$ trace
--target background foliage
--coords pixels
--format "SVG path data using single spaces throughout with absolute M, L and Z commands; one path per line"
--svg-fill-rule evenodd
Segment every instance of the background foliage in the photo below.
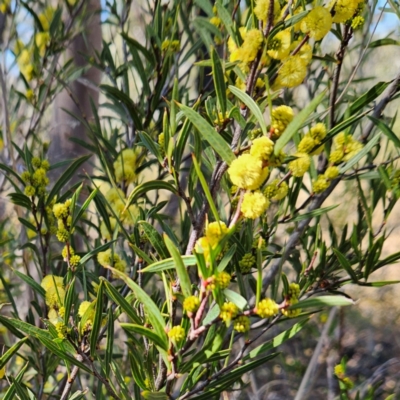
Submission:
M 246 398 L 310 398 L 394 398 L 399 388 L 381 383 L 398 361 L 382 350 L 375 372 L 360 370 L 348 344 L 364 323 L 354 318 L 354 299 L 366 293 L 353 291 L 355 287 L 387 288 L 397 282 L 376 277 L 400 257 L 390 243 L 399 191 L 397 115 L 391 102 L 398 100 L 400 74 L 379 71 L 369 77 L 364 68 L 398 43 L 394 32 L 381 39 L 386 13 L 394 20 L 400 16 L 398 2 L 377 3 L 342 0 L 325 4 L 316 2 L 238 1 L 107 2 L 66 0 L 57 2 L 0 1 L 2 114 L 0 182 L 2 196 L 0 293 L 2 349 L 0 360 L 0 399 L 87 399 Z M 318 379 L 318 357 L 326 359 L 327 375 Z M 343 336 L 344 325 L 350 326 L 347 343 Z M 352 349 L 360 357 L 360 347 L 356 342 Z

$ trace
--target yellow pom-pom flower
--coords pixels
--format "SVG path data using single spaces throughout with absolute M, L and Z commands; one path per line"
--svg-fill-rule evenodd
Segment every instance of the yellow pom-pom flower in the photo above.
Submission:
M 45 302 L 49 308 L 58 308 L 62 306 L 64 302 L 65 294 L 65 290 L 61 287 L 52 286 L 46 290 Z
M 291 310 L 287 308 L 283 308 L 285 309 L 282 309 L 282 314 L 289 318 L 293 318 L 298 316 L 301 312 L 301 309 L 299 308 Z M 288 300 L 287 301 L 287 305 L 288 307 L 292 305 L 296 304 L 299 302 L 297 298 L 295 297 L 293 297 Z
M 255 2 L 254 13 L 259 20 L 265 23 L 267 22 L 269 18 L 269 14 L 270 4 L 271 0 L 256 0 Z M 273 11 L 274 17 L 274 21 L 273 19 L 274 24 L 279 20 L 280 16 L 281 9 L 280 4 L 278 0 L 273 0 L 274 2 Z
M 179 325 L 172 327 L 168 333 L 169 338 L 175 343 L 178 344 L 183 341 L 183 340 L 185 337 L 185 330 Z
M 272 110 L 272 114 L 271 127 L 274 129 L 273 136 L 274 139 L 279 137 L 284 131 L 289 124 L 294 118 L 294 113 L 292 108 L 285 105 L 281 105 Z
M 339 174 L 339 168 L 336 166 L 330 166 L 332 167 L 328 167 L 324 174 L 325 178 L 331 180 L 335 179 Z
M 315 147 L 318 146 L 319 143 L 309 135 L 307 133 L 302 139 L 299 144 L 298 147 L 298 152 L 310 154 Z
M 311 10 L 307 16 L 302 20 L 301 25 L 301 29 L 303 33 L 308 34 L 312 38 L 316 40 L 320 40 L 325 37 L 330 30 L 332 25 L 332 17 L 329 11 L 325 8 L 321 6 L 317 6 Z
M 258 189 L 268 175 L 269 171 L 268 168 L 262 168 L 262 161 L 258 159 L 250 154 L 242 154 L 235 160 L 231 164 L 228 170 L 229 175 L 233 184 L 240 188 L 251 190 Z
M 207 238 L 208 237 L 200 237 L 197 241 L 195 247 L 196 254 L 197 253 L 203 254 L 204 258 L 206 262 L 209 261 L 209 257 L 211 249 L 211 246 Z
M 282 199 L 287 196 L 288 190 L 288 186 L 286 182 L 281 182 L 279 186 L 278 187 L 279 179 L 274 179 L 271 183 L 267 185 L 264 191 L 264 194 L 267 199 L 270 199 L 274 201 L 278 201 Z
M 274 149 L 274 142 L 266 136 L 262 136 L 262 137 L 254 139 L 252 143 L 252 145 L 250 149 L 250 155 L 256 158 L 257 159 L 265 161 L 268 160 Z
M 310 157 L 308 154 L 304 153 L 296 153 L 293 155 L 297 157 L 297 159 L 292 161 L 291 161 L 288 166 L 288 167 L 294 177 L 301 177 L 306 173 L 310 166 L 311 160 L 310 162 Z
M 256 308 L 255 313 L 258 315 L 262 318 L 268 318 L 273 316 L 277 314 L 279 310 L 279 306 L 276 302 L 269 298 L 265 298 L 259 302 Z
M 78 310 L 78 316 L 82 318 L 83 316 L 89 308 L 90 307 L 92 303 L 89 301 L 83 301 L 80 306 Z M 94 311 L 93 309 L 93 313 L 94 315 Z
M 327 131 L 325 124 L 321 123 L 317 123 L 315 126 L 310 129 L 309 134 L 312 138 L 319 142 L 320 142 L 326 137 Z
M 125 182 L 128 184 L 132 183 L 135 180 L 136 176 L 137 159 L 137 155 L 135 151 L 131 149 L 124 149 L 120 154 L 114 164 L 115 177 L 117 182 Z
M 220 314 L 220 318 L 228 325 L 229 325 L 231 320 L 236 317 L 239 311 L 238 307 L 233 303 L 231 302 L 227 302 L 222 305 Z
M 259 191 L 254 192 L 249 192 L 245 193 L 241 207 L 241 212 L 245 218 L 255 219 L 259 217 L 266 211 L 269 206 L 269 200 Z
M 285 87 L 289 88 L 297 86 L 301 84 L 305 78 L 307 74 L 307 65 L 299 54 L 294 56 L 290 56 L 284 60 L 282 67 L 279 69 L 278 74 L 276 81 L 276 85 L 281 87 Z
M 226 234 L 228 232 L 228 228 L 224 222 L 220 221 L 221 222 L 213 222 L 208 224 L 206 228 L 205 235 L 208 240 L 209 244 L 214 248 Z
M 250 328 L 250 319 L 246 316 L 240 316 L 234 321 L 233 328 L 235 330 L 238 332 L 245 333 L 243 332 L 248 332 Z
M 343 23 L 351 19 L 356 12 L 360 1 L 358 0 L 331 0 L 328 6 L 328 8 L 331 12 L 333 16 L 332 18 L 332 22 L 337 23 Z
M 328 189 L 330 185 L 330 181 L 325 178 L 324 175 L 319 175 L 317 178 L 317 180 L 313 182 L 313 184 L 312 188 L 314 193 L 321 193 Z
M 242 273 L 246 273 L 250 272 L 250 271 L 256 263 L 256 259 L 254 255 L 251 253 L 246 253 L 239 262 L 239 266 L 240 270 Z
M 57 286 L 59 288 L 64 288 L 63 277 L 62 277 L 49 274 L 42 279 L 41 285 L 46 291 L 50 288 Z
M 186 312 L 193 313 L 197 311 L 200 305 L 200 301 L 198 297 L 196 296 L 190 296 L 186 298 L 185 299 L 183 303 L 183 308 Z
M 218 288 L 222 290 L 226 289 L 229 285 L 231 280 L 231 275 L 228 273 L 224 271 L 222 271 L 215 275 L 214 280 L 214 281 Z
M 267 51 L 268 56 L 274 59 L 281 60 L 285 59 L 289 55 L 291 44 L 291 35 L 290 30 L 285 30 L 278 33 L 268 42 Z

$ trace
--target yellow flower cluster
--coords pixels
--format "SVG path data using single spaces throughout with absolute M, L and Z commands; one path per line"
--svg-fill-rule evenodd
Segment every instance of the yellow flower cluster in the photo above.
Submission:
M 289 163 L 288 167 L 294 177 L 301 177 L 307 172 L 309 168 L 311 163 L 310 156 L 306 153 L 300 153 L 298 152 L 293 155 L 297 158 Z
M 62 251 L 63 260 L 67 262 L 69 258 L 69 263 L 71 267 L 77 267 L 81 258 L 79 255 L 76 255 L 74 250 L 70 245 L 68 251 L 68 246 L 65 246 Z M 69 254 L 68 256 L 68 252 L 69 250 Z
M 126 261 L 121 259 L 116 253 L 112 253 L 112 249 L 108 249 L 107 251 L 101 252 L 98 253 L 97 257 L 98 263 L 104 267 L 106 267 L 110 266 L 121 272 L 125 272 L 127 265 Z
M 50 163 L 46 160 L 42 160 L 38 157 L 33 157 L 31 161 L 32 168 L 33 172 L 25 171 L 21 173 L 21 178 L 26 185 L 24 192 L 28 197 L 39 196 L 43 196 L 46 192 L 46 187 L 49 183 L 49 178 L 47 177 L 47 173 L 50 167 Z
M 291 283 L 289 286 L 289 290 L 287 295 L 285 299 L 286 299 L 286 307 L 293 305 L 298 303 L 298 298 L 300 294 L 300 289 L 299 285 L 295 283 Z M 282 310 L 282 314 L 290 318 L 296 317 L 301 313 L 301 309 L 300 308 L 292 310 L 290 310 L 287 308 L 283 308 Z
M 298 152 L 313 155 L 319 154 L 323 150 L 323 146 L 319 146 L 325 137 L 327 132 L 325 124 L 321 123 L 317 123 L 314 127 L 312 127 L 308 133 L 303 137 L 299 144 L 298 148 Z
M 82 328 L 83 331 L 90 331 L 92 328 L 95 315 L 95 311 L 93 307 L 91 307 L 93 303 L 89 301 L 83 301 L 80 306 L 78 310 L 78 315 L 81 319 L 85 314 L 87 311 L 88 313 L 87 318 L 85 322 L 85 324 Z M 90 311 L 88 311 L 89 309 L 90 307 Z
M 1 0 L 0 3 L 0 11 L 2 14 L 6 14 L 9 8 L 11 1 L 12 0 Z
M 64 285 L 62 277 L 56 276 L 49 274 L 44 277 L 41 283 L 41 285 L 46 292 L 45 299 L 47 306 L 51 309 L 57 310 L 63 306 L 65 296 L 65 292 Z
M 307 65 L 301 55 L 297 54 L 293 56 L 290 56 L 284 60 L 280 69 L 279 69 L 277 78 L 273 87 L 278 88 L 283 87 L 290 88 L 295 87 L 301 84 L 305 78 L 307 74 Z
M 230 323 L 232 319 L 234 319 L 237 315 L 239 311 L 238 307 L 233 303 L 231 302 L 227 302 L 222 305 L 221 310 L 219 317 L 229 326 Z
M 271 117 L 271 123 L 272 139 L 276 139 L 280 137 L 286 128 L 293 119 L 294 117 L 294 113 L 292 108 L 285 105 L 281 105 L 272 110 Z
M 313 192 L 316 193 L 320 193 L 324 191 L 329 188 L 331 181 L 336 178 L 339 174 L 339 168 L 335 166 L 330 166 L 332 167 L 328 167 L 324 174 L 318 176 L 316 181 L 313 182 Z
M 328 5 L 328 9 L 330 10 L 332 15 L 333 15 L 332 20 L 335 23 L 344 23 L 351 19 L 355 15 L 358 10 L 359 6 L 365 0 L 332 0 Z
M 254 312 L 262 318 L 268 318 L 273 316 L 277 314 L 279 310 L 279 306 L 276 302 L 269 298 L 265 298 L 258 303 Z
M 257 159 L 264 161 L 268 161 L 274 150 L 274 142 L 266 136 L 262 136 L 253 140 L 252 145 L 250 149 L 250 155 L 256 158 Z
M 291 35 L 290 30 L 283 30 L 278 33 L 268 42 L 267 51 L 268 56 L 274 59 L 282 60 L 289 56 L 291 45 Z
M 115 179 L 119 183 L 125 182 L 127 185 L 131 183 L 135 180 L 136 176 L 136 169 L 138 160 L 138 156 L 135 151 L 136 150 L 130 149 L 124 149 L 120 154 L 114 164 Z
M 271 0 L 256 0 L 255 2 L 254 13 L 258 19 L 264 23 L 264 24 L 268 22 L 269 16 L 269 12 Z M 274 0 L 273 10 L 274 16 L 273 20 L 274 26 L 279 20 L 281 12 L 281 8 L 280 4 L 278 0 Z
M 252 29 L 245 32 L 243 42 L 241 46 L 237 48 L 232 40 L 230 47 L 231 49 L 230 62 L 238 61 L 240 62 L 240 66 L 243 71 L 247 71 L 248 67 L 248 64 L 252 62 L 256 57 L 259 50 L 263 42 L 263 35 L 261 31 L 257 29 Z
M 195 250 L 198 253 L 203 253 L 206 262 L 208 262 L 211 249 L 215 249 L 220 241 L 228 233 L 228 229 L 225 223 L 221 221 L 219 222 L 216 221 L 211 223 L 207 223 L 205 232 L 205 236 L 198 239 L 196 243 Z
M 186 298 L 185 299 L 183 303 L 183 308 L 186 312 L 191 313 L 193 313 L 197 311 L 200 305 L 200 299 L 196 296 L 190 296 Z
M 222 271 L 220 272 L 214 276 L 214 282 L 216 286 L 217 287 L 222 290 L 226 289 L 229 285 L 231 280 L 231 275 L 228 273 L 224 271 Z
M 161 46 L 162 51 L 168 51 L 172 53 L 178 52 L 180 49 L 180 41 L 178 40 L 171 40 L 165 39 L 167 40 L 164 40 Z
M 70 215 L 70 211 L 71 199 L 67 199 L 65 203 L 58 203 L 54 205 L 53 210 L 54 215 L 57 219 L 58 228 L 57 233 L 57 237 L 60 242 L 64 242 L 68 241 L 71 233 L 73 233 L 71 229 L 72 220 L 72 216 Z
M 169 338 L 176 344 L 178 344 L 183 341 L 183 340 L 185 337 L 185 331 L 183 327 L 179 325 L 178 325 L 171 328 L 168 333 Z
M 312 38 L 316 40 L 321 40 L 330 31 L 332 24 L 332 18 L 331 14 L 329 10 L 321 6 L 317 6 L 311 10 L 307 16 L 302 20 L 301 25 L 301 29 L 303 33 L 308 34 Z
M 342 162 L 347 162 L 352 158 L 359 152 L 360 152 L 363 147 L 361 143 L 353 139 L 353 137 L 344 133 L 346 132 L 341 132 L 335 137 L 334 142 L 334 150 L 330 153 L 329 161 L 333 164 L 338 164 Z
M 247 192 L 244 194 L 243 201 L 241 205 L 241 211 L 244 217 L 251 219 L 255 219 L 261 216 L 268 208 L 270 204 L 269 200 L 259 191 L 252 192 Z
M 251 253 L 246 253 L 239 262 L 240 271 L 243 273 L 247 273 L 250 272 L 253 267 L 256 263 L 256 259 L 254 255 Z
M 233 329 L 237 331 L 238 332 L 245 333 L 243 332 L 248 332 L 250 328 L 250 321 L 249 317 L 245 316 L 239 316 L 234 322 Z
M 274 179 L 271 183 L 267 185 L 264 191 L 264 196 L 268 199 L 275 201 L 277 201 L 281 200 L 287 196 L 288 192 L 288 187 L 287 183 L 283 181 L 279 185 L 279 179 Z

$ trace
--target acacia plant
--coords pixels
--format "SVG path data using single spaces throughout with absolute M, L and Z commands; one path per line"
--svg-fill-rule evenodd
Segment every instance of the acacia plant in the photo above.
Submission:
M 377 57 L 382 45 L 399 45 L 393 38 L 376 39 L 374 35 L 384 13 L 400 16 L 397 1 L 390 1 L 380 10 L 375 0 L 292 1 L 272 0 L 120 1 L 107 1 L 102 11 L 103 43 L 101 52 L 86 58 L 86 65 L 77 67 L 64 57 L 65 48 L 82 31 L 86 1 L 1 1 L 3 36 L 0 78 L 2 93 L 2 119 L 1 192 L 4 200 L 0 259 L 2 352 L 0 359 L 0 399 L 217 399 L 223 391 L 233 398 L 248 390 L 248 376 L 257 368 L 267 368 L 291 338 L 313 323 L 313 315 L 328 308 L 355 304 L 344 291 L 346 285 L 383 286 L 394 282 L 376 282 L 372 273 L 400 259 L 400 253 L 381 255 L 389 232 L 384 228 L 399 197 L 399 139 L 394 131 L 396 118 L 385 115 L 385 108 L 398 96 L 400 76 L 367 77 L 359 74 L 365 61 Z M 90 120 L 83 112 L 73 116 L 86 127 L 86 136 L 72 139 L 87 150 L 87 156 L 49 163 L 48 131 L 59 128 L 49 123 L 54 98 L 76 80 L 94 86 L 80 77 L 92 67 L 102 72 L 101 99 Z M 350 399 L 352 383 L 346 375 L 346 362 L 335 367 L 337 394 Z M 354 199 L 346 210 L 354 221 L 337 224 L 334 211 L 344 193 Z M 92 174 L 86 174 L 83 163 L 90 163 Z M 78 110 L 81 101 L 70 94 Z

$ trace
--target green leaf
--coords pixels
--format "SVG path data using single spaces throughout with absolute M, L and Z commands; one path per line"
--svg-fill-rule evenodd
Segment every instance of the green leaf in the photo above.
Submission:
M 192 122 L 192 124 L 196 127 L 203 139 L 205 139 L 227 164 L 230 165 L 230 163 L 236 159 L 232 151 L 229 146 L 218 132 L 203 118 L 194 110 L 182 104 L 178 104 L 185 116 Z
M 96 189 L 91 192 L 89 196 L 86 200 L 82 206 L 79 210 L 73 221 L 72 226 L 73 227 L 74 227 L 89 206 L 91 202 L 97 194 L 99 190 L 97 187 Z
M 306 219 L 315 217 L 320 216 L 338 207 L 340 205 L 333 205 L 324 208 L 320 208 L 303 214 L 293 218 L 285 221 L 285 223 L 296 222 L 298 222 Z
M 164 338 L 160 338 L 160 337 L 157 333 L 150 329 L 146 328 L 141 325 L 125 323 L 120 323 L 121 327 L 128 332 L 130 332 L 138 334 L 146 337 L 156 345 L 160 347 L 166 351 L 168 350 L 168 347 L 166 335 L 164 332 Z
M 106 293 L 111 300 L 116 304 L 120 306 L 125 313 L 137 324 L 142 324 L 142 322 L 140 318 L 136 312 L 135 313 L 134 309 L 129 303 L 118 291 L 112 284 L 107 281 L 105 281 L 105 289 Z
M 133 354 L 133 352 L 137 349 L 133 348 L 128 352 L 129 356 L 130 363 L 132 375 L 136 384 L 137 385 L 143 390 L 147 388 L 144 375 L 145 368 L 142 361 L 141 356 L 140 354 Z
M 229 289 L 224 289 L 223 293 L 227 300 L 234 303 L 240 310 L 244 310 L 247 306 L 247 300 L 242 296 L 236 292 L 233 291 Z
M 400 281 L 378 281 L 374 282 L 358 282 L 358 284 L 362 286 L 375 287 L 382 287 L 388 285 L 396 284 L 400 283 Z
M 209 186 L 202 172 L 200 167 L 194 154 L 192 154 L 193 165 L 194 165 L 196 172 L 202 187 L 205 194 L 211 210 L 216 221 L 219 222 L 219 215 L 218 211 L 216 207 L 210 191 Z
M 13 182 L 13 180 L 8 176 L 10 175 L 14 176 L 19 182 L 21 184 L 25 186 L 25 184 L 21 177 L 11 168 L 1 163 L 0 164 L 0 169 L 1 169 L 6 172 L 5 176 L 8 180 Z
M 55 342 L 45 337 L 38 337 L 39 341 L 53 353 L 63 360 L 67 363 L 68 362 L 71 364 L 75 365 L 86 372 L 90 374 L 93 374 L 91 370 L 88 367 L 65 351 L 61 350 Z
M 52 338 L 49 332 L 46 330 L 41 329 L 29 324 L 29 323 L 16 319 L 9 317 L 1 316 L 0 314 L 0 322 L 7 326 L 7 323 L 11 325 L 15 328 L 23 332 L 36 338 L 43 337 L 50 339 Z
M 136 283 L 125 274 L 111 267 L 106 267 L 109 269 L 117 276 L 124 281 L 133 292 L 138 300 L 143 304 L 146 310 L 147 316 L 150 322 L 158 335 L 162 338 L 165 331 L 165 322 L 158 307 L 147 293 Z
M 100 284 L 98 288 L 96 303 L 96 306 L 92 328 L 90 340 L 90 354 L 93 358 L 97 350 L 97 345 L 98 337 L 102 323 L 103 319 L 103 293 L 104 281 L 100 281 Z
M 160 256 L 160 257 L 164 259 L 168 257 L 169 256 L 168 251 L 161 236 L 155 228 L 151 225 L 145 221 L 139 221 L 138 224 L 143 228 L 144 232 L 146 235 L 151 244 Z
M 246 105 L 246 106 L 252 113 L 257 120 L 264 135 L 267 135 L 267 127 L 261 110 L 259 106 L 247 93 L 242 90 L 241 90 L 234 86 L 230 85 L 229 89 L 240 101 Z
M 175 262 L 176 271 L 179 279 L 183 295 L 188 298 L 192 294 L 191 287 L 191 282 L 185 265 L 179 252 L 169 237 L 164 233 L 164 240 L 167 247 L 171 255 Z
M 300 321 L 294 325 L 289 329 L 281 333 L 275 337 L 269 342 L 260 345 L 248 353 L 243 359 L 254 358 L 265 352 L 278 347 L 286 341 L 294 337 L 297 333 L 301 331 L 308 321 L 309 319 L 307 318 Z
M 227 106 L 226 91 L 225 78 L 220 59 L 214 47 L 213 49 L 212 47 L 211 52 L 212 67 L 213 75 L 214 85 L 217 96 L 218 103 L 222 114 L 222 118 L 225 119 L 226 110 Z
M 373 101 L 381 94 L 382 94 L 389 84 L 390 83 L 384 82 L 378 82 L 375 86 L 368 90 L 366 93 L 361 96 L 349 106 L 348 111 L 348 115 L 354 115 L 364 107 Z
M 175 262 L 173 258 L 168 258 L 155 263 L 153 263 L 149 265 L 140 271 L 140 273 L 158 273 L 167 270 L 176 268 L 175 267 Z M 185 256 L 181 256 L 181 258 L 183 262 L 186 267 L 194 265 L 196 265 L 196 257 L 192 255 L 183 255 Z
M 45 289 L 32 278 L 16 270 L 13 270 L 14 273 L 19 277 L 26 283 L 43 298 L 45 297 L 46 293 Z
M 160 146 L 145 132 L 143 131 L 138 133 L 141 140 L 144 145 L 149 151 L 151 153 L 156 157 L 160 164 L 163 164 L 163 158 L 161 155 L 160 150 Z
M 389 140 L 391 140 L 397 148 L 400 148 L 400 140 L 392 130 L 382 121 L 372 116 L 368 116 L 369 119 L 387 136 Z
M 10 386 L 5 394 L 3 398 L 3 400 L 13 400 L 15 395 L 16 387 L 22 380 L 23 377 L 29 365 L 29 363 L 27 363 L 21 370 L 18 374 L 14 381 Z
M 350 263 L 348 260 L 338 249 L 334 248 L 333 249 L 333 250 L 339 261 L 341 265 L 350 276 L 352 279 L 354 283 L 358 282 L 358 279 L 356 274 L 352 268 Z
M 383 39 L 379 39 L 372 42 L 368 45 L 368 48 L 374 48 L 389 45 L 394 45 L 398 46 L 400 44 L 399 41 L 397 41 L 391 38 L 381 38 Z
M 298 301 L 300 302 L 289 307 L 290 310 L 295 309 L 313 308 L 317 307 L 332 306 L 346 306 L 353 305 L 354 301 L 346 297 L 342 296 L 321 296 Z
M 236 45 L 240 45 L 237 41 L 236 34 L 234 30 L 233 25 L 232 17 L 228 11 L 224 6 L 220 0 L 218 0 L 215 4 L 217 8 L 217 13 L 219 18 L 221 19 L 224 26 L 228 33 L 233 39 L 234 40 Z
M 348 162 L 340 169 L 340 174 L 342 174 L 349 170 L 351 168 L 360 161 L 363 157 L 367 155 L 373 147 L 377 144 L 380 139 L 381 134 L 378 134 L 369 141 L 362 149 L 359 153 L 358 153 Z
M 178 195 L 178 192 L 171 184 L 164 181 L 156 180 L 152 181 L 146 182 L 135 187 L 130 194 L 128 198 L 123 212 L 139 197 L 151 190 L 160 190 L 162 189 L 167 190 L 177 195 Z
M 233 256 L 236 252 L 236 248 L 237 248 L 236 244 L 232 244 L 229 249 L 225 254 L 223 258 L 219 264 L 217 268 L 218 272 L 224 271 L 226 267 L 227 267 Z
M 11 358 L 19 349 L 29 338 L 27 337 L 25 337 L 19 341 L 6 351 L 0 358 L 0 369 L 4 367 L 6 364 Z
M 61 190 L 72 177 L 76 175 L 77 171 L 81 165 L 85 163 L 92 155 L 90 154 L 77 159 L 68 167 L 55 184 L 53 188 L 50 192 L 48 196 L 46 202 L 47 207 L 56 195 L 60 195 Z
M 87 262 L 93 257 L 100 252 L 107 250 L 116 240 L 116 239 L 113 240 L 108 242 L 92 250 L 84 256 L 79 260 L 79 265 L 83 265 Z
M 325 89 L 322 93 L 315 98 L 304 108 L 294 118 L 286 128 L 275 144 L 274 149 L 274 154 L 278 155 L 279 153 L 298 131 L 307 119 L 321 103 L 326 93 Z

